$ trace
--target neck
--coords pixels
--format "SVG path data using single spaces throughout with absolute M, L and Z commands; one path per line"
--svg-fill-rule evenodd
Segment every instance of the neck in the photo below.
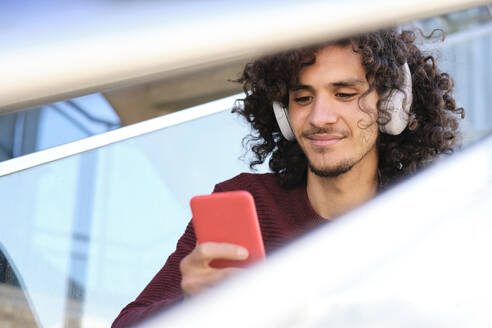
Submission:
M 377 175 L 378 163 L 377 152 L 371 152 L 366 154 L 365 158 L 356 164 L 347 172 L 336 177 L 320 177 L 316 175 L 308 168 L 307 179 L 307 195 L 314 210 L 321 216 L 326 219 L 332 219 L 347 211 L 360 205 L 374 196 L 377 191 L 378 179 Z

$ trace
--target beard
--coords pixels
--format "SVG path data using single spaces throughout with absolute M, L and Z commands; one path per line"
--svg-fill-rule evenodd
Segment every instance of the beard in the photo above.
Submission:
M 348 172 L 356 165 L 364 159 L 368 153 L 370 153 L 373 148 L 376 147 L 375 144 L 370 147 L 364 151 L 364 153 L 359 154 L 354 157 L 350 158 L 346 158 L 341 161 L 333 166 L 333 164 L 328 166 L 318 163 L 319 165 L 317 167 L 309 157 L 308 152 L 304 149 L 303 145 L 299 144 L 300 147 L 304 155 L 307 160 L 308 167 L 310 171 L 319 177 L 325 178 L 329 178 L 338 177 Z M 322 133 L 328 133 L 339 134 L 343 136 L 349 135 L 349 133 L 345 131 L 337 131 L 333 129 L 328 129 L 314 128 L 302 133 L 302 137 L 309 138 L 311 134 Z M 359 143 L 362 144 L 368 144 L 367 136 L 363 135 Z
M 305 149 L 300 145 L 303 152 L 307 160 L 309 169 L 317 176 L 325 178 L 333 177 L 337 177 L 351 170 L 352 168 L 358 161 L 350 162 L 347 161 L 340 163 L 334 167 L 327 168 L 325 167 L 316 167 L 310 159 Z M 301 134 L 304 137 L 309 138 L 310 135 L 320 133 L 336 133 L 345 136 L 349 133 L 345 131 L 338 131 L 333 129 L 323 128 L 313 128 Z
M 308 160 L 308 166 L 309 168 L 316 176 L 325 178 L 332 177 L 337 177 L 351 170 L 355 163 L 352 164 L 348 163 L 342 163 L 339 165 L 333 168 L 318 168 L 313 165 L 309 159 Z

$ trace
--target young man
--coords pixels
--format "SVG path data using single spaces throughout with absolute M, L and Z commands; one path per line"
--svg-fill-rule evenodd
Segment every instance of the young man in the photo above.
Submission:
M 458 123 L 455 113 L 463 115 L 463 109 L 457 108 L 451 93 L 453 84 L 449 76 L 439 71 L 432 56 L 424 56 L 414 44 L 414 32 L 386 30 L 332 43 L 287 52 L 263 58 L 247 65 L 240 79 L 247 97 L 233 110 L 248 119 L 257 135 L 251 136 L 256 159 L 251 166 L 261 163 L 270 155 L 271 174 L 243 174 L 215 186 L 215 192 L 247 189 L 254 197 L 267 254 L 301 234 L 359 205 L 396 180 L 431 162 L 437 155 L 452 152 L 456 142 Z M 178 243 L 176 251 L 169 257 L 165 265 L 133 303 L 125 307 L 115 321 L 113 327 L 127 326 L 149 315 L 213 285 L 239 270 L 234 268 L 216 269 L 209 266 L 210 261 L 217 258 L 241 260 L 247 258 L 247 251 L 236 245 L 216 243 L 196 244 L 193 228 L 190 224 Z

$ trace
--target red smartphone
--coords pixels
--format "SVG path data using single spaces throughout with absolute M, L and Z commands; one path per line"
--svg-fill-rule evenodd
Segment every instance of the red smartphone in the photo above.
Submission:
M 205 195 L 196 196 L 191 199 L 190 204 L 193 216 L 192 221 L 197 239 L 198 243 L 209 242 L 221 242 L 239 245 L 246 248 L 249 253 L 249 257 L 245 260 L 240 261 L 220 259 L 213 260 L 210 264 L 214 268 L 237 267 L 245 267 L 252 263 L 265 258 L 265 252 L 253 197 L 248 191 L 232 191 L 230 192 L 222 192 Z

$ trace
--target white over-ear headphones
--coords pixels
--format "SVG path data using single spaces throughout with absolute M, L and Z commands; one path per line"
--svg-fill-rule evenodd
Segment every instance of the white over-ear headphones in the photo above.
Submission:
M 273 102 L 273 108 L 275 116 L 281 132 L 285 139 L 289 141 L 291 141 L 295 140 L 295 137 L 289 121 L 288 118 L 288 112 L 287 108 L 283 106 L 280 102 Z
M 385 125 L 379 125 L 379 128 L 382 133 L 393 135 L 398 135 L 408 126 L 410 108 L 413 100 L 412 91 L 412 82 L 411 73 L 408 65 L 406 62 L 402 68 L 404 78 L 402 90 L 394 89 L 388 91 L 387 98 L 381 105 L 380 108 L 390 114 L 390 119 Z M 281 132 L 285 139 L 291 141 L 296 140 L 288 119 L 288 109 L 279 102 L 274 102 L 273 107 L 274 113 Z
M 408 63 L 405 63 L 402 69 L 404 77 L 402 88 L 402 90 L 394 89 L 390 90 L 386 100 L 380 106 L 382 110 L 384 110 L 390 114 L 390 119 L 385 125 L 379 125 L 379 128 L 382 133 L 393 135 L 399 135 L 408 125 L 410 109 L 413 101 L 412 88 L 412 78 Z

